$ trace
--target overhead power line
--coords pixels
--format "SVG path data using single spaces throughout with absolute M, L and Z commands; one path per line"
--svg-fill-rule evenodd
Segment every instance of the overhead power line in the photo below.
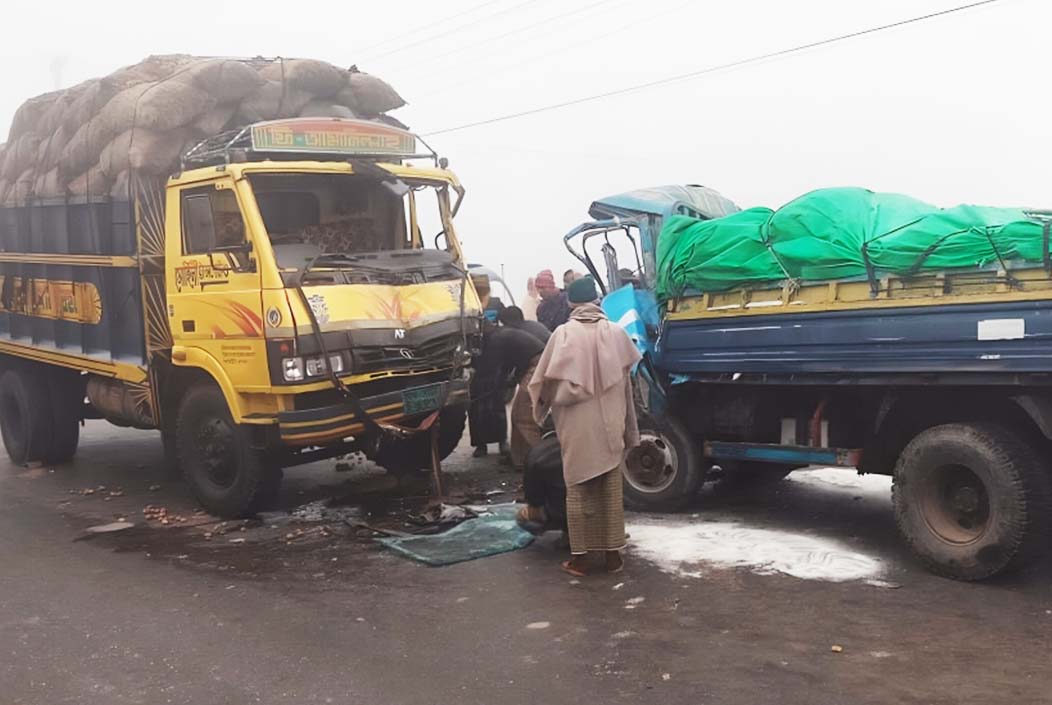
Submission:
M 720 64 L 693 71 L 570 100 L 560 102 L 425 133 L 425 137 L 439 135 L 506 121 L 622 95 L 695 78 L 705 75 L 803 52 L 812 49 L 838 43 L 904 26 L 961 12 L 982 6 L 995 4 L 1003 0 L 980 0 L 975 2 L 845 34 L 784 49 Z
M 507 14 L 538 0 L 525 0 L 525 1 L 494 12 L 472 21 L 458 25 L 440 33 L 431 35 L 368 58 L 368 60 L 372 61 L 399 53 L 404 51 L 433 41 L 437 39 L 475 26 L 490 19 Z
M 366 46 L 358 50 L 363 53 L 371 51 L 374 49 L 388 45 L 390 42 L 414 35 L 422 30 L 428 29 L 437 24 L 445 23 L 473 13 L 488 6 L 503 0 L 487 0 L 462 11 L 449 16 L 437 21 L 415 26 L 415 27 L 400 34 L 389 37 L 375 43 Z
M 438 89 L 421 94 L 414 94 L 414 101 L 440 94 L 448 94 L 450 89 L 489 78 L 496 75 L 504 75 L 507 70 L 515 67 L 515 65 L 530 64 L 536 60 L 544 61 L 589 44 L 594 44 L 629 29 L 634 29 L 680 10 L 697 0 L 684 0 L 684 1 L 657 11 L 651 10 L 649 15 L 616 26 L 598 34 L 591 34 L 572 44 L 567 43 L 553 49 L 546 49 L 511 63 L 500 64 L 480 74 L 466 77 L 461 80 L 445 83 Z
M 488 37 L 479 41 L 454 47 L 448 51 L 435 55 L 427 57 L 427 63 L 432 66 L 446 57 L 508 38 L 551 23 L 560 20 L 589 11 L 599 6 L 608 4 L 615 0 L 596 0 L 595 2 L 552 16 L 530 24 L 515 28 L 500 34 Z M 429 75 L 435 75 L 442 70 L 429 72 L 420 78 L 425 78 Z

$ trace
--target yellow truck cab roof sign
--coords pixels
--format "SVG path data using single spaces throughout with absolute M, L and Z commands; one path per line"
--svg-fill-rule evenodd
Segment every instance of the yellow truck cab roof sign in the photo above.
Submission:
M 416 156 L 416 137 L 410 132 L 387 125 L 371 121 L 327 118 L 297 118 L 264 122 L 251 126 L 251 147 L 253 151 L 268 153 L 307 153 L 354 156 L 391 156 L 405 158 Z

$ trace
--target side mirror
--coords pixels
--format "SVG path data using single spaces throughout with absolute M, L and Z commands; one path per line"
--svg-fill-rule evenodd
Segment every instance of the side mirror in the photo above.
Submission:
M 253 247 L 250 240 L 239 244 L 218 246 L 208 252 L 210 266 L 217 271 L 255 272 L 256 268 L 255 261 L 250 257 Z M 216 263 L 216 255 L 222 255 L 225 263 L 221 265 Z

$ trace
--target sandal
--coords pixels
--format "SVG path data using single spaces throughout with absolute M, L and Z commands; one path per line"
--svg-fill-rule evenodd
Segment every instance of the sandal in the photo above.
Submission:
M 621 573 L 624 569 L 624 560 L 619 551 L 608 551 L 606 555 L 606 567 L 607 573 L 614 574 Z
M 561 567 L 563 571 L 575 577 L 581 578 L 582 577 L 587 577 L 589 573 L 586 569 L 576 563 L 575 559 L 570 559 L 561 563 Z

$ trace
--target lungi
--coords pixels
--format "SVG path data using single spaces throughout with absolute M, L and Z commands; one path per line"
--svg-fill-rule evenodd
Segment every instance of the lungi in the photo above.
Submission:
M 593 551 L 612 551 L 625 549 L 626 543 L 622 487 L 622 473 L 620 466 L 585 482 L 568 486 L 566 492 L 566 508 L 571 554 L 578 555 Z

